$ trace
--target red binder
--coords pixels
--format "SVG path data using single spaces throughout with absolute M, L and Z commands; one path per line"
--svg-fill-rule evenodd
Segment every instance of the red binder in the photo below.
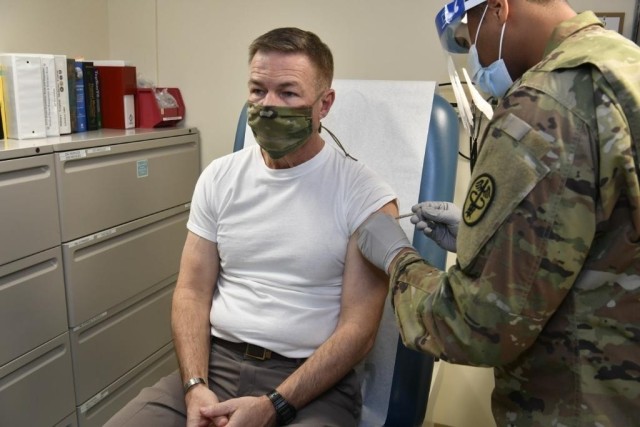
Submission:
M 136 119 L 135 113 L 136 93 L 137 86 L 136 79 L 136 66 L 102 66 L 98 65 L 100 92 L 100 101 L 102 116 L 102 127 L 106 128 L 127 129 L 135 127 Z

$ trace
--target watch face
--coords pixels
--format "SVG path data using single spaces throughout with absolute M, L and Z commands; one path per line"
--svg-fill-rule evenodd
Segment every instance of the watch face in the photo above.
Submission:
M 280 426 L 289 424 L 294 420 L 297 414 L 297 410 L 290 404 L 286 400 L 281 394 L 274 390 L 266 394 L 273 404 L 276 414 L 277 424 Z

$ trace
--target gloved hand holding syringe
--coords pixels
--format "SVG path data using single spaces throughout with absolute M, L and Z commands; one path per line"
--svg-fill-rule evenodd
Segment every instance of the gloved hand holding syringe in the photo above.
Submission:
M 406 213 L 396 217 L 397 220 L 411 216 L 411 222 L 428 237 L 435 241 L 439 246 L 448 251 L 452 252 L 456 252 L 456 242 L 459 223 L 461 219 L 461 211 L 455 204 L 447 202 L 440 202 L 428 201 L 417 204 L 412 207 L 412 213 Z

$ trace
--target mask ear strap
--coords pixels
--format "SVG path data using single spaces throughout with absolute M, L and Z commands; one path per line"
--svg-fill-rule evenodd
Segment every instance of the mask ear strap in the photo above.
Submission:
M 344 153 L 346 157 L 350 158 L 355 161 L 357 161 L 357 159 L 349 154 L 342 145 L 338 139 L 330 130 L 325 127 L 321 125 L 320 126 L 320 132 L 322 129 L 326 130 L 335 142 L 340 148 Z
M 480 21 L 477 28 L 475 37 L 473 45 L 474 44 L 478 43 L 477 42 L 478 37 L 480 28 L 483 22 L 485 16 L 488 9 L 488 3 L 487 3 L 484 10 Z
M 502 48 L 503 44 L 504 34 L 506 27 L 506 21 L 503 25 L 501 33 L 501 35 L 499 47 L 499 59 L 503 58 L 502 57 Z

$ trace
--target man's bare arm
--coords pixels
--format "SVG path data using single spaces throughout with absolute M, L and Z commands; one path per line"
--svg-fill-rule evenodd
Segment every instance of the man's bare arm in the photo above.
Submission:
M 320 346 L 304 364 L 276 389 L 296 408 L 301 408 L 340 381 L 357 363 L 363 359 L 373 346 L 380 321 L 388 288 L 386 275 L 363 258 L 357 246 L 357 240 L 353 235 L 349 241 L 343 279 L 343 290 L 339 322 L 334 332 L 324 344 Z M 395 203 L 389 203 L 380 210 L 395 216 L 398 212 Z
M 189 232 L 183 250 L 178 281 L 174 292 L 172 310 L 172 332 L 183 384 L 191 378 L 203 378 L 206 382 L 208 375 L 208 366 L 210 350 L 210 325 L 209 316 L 219 270 L 219 258 L 216 244 Z M 218 402 L 217 396 L 204 384 L 198 384 L 191 388 L 185 398 L 187 409 L 187 426 L 199 426 L 205 422 L 199 412 L 200 407 L 213 404 Z M 214 425 L 224 425 L 227 417 L 222 417 L 215 420 Z
M 172 327 L 173 337 L 179 361 L 183 381 L 196 377 L 207 378 L 210 338 L 210 326 L 209 315 L 219 269 L 219 260 L 216 244 L 189 232 L 184 247 L 180 267 L 180 272 L 173 298 L 172 313 Z

